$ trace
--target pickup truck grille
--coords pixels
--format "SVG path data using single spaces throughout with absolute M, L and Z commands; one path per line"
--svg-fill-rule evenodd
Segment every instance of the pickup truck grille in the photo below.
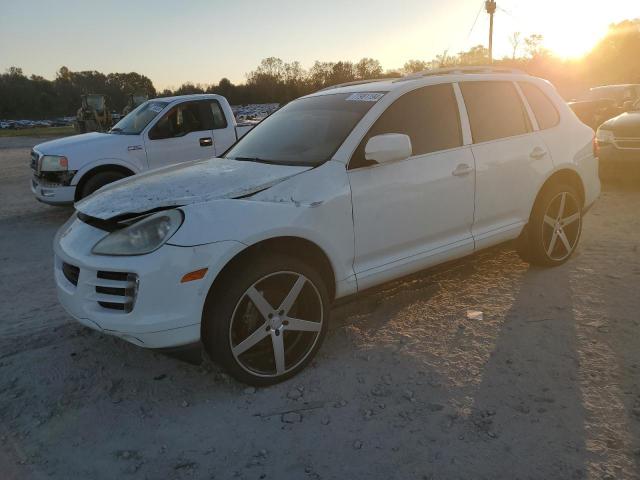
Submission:
M 96 278 L 95 284 L 96 302 L 103 308 L 128 313 L 132 311 L 136 300 L 139 280 L 136 274 L 125 272 L 98 271 Z
M 640 149 L 640 138 L 619 137 L 615 139 L 615 143 L 618 148 L 625 149 Z

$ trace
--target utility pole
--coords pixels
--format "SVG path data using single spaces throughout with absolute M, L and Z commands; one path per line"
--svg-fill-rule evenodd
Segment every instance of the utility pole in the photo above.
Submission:
M 487 0 L 485 3 L 485 8 L 490 17 L 489 45 L 489 57 L 490 63 L 493 63 L 493 24 L 494 14 L 496 10 L 497 6 L 495 0 Z

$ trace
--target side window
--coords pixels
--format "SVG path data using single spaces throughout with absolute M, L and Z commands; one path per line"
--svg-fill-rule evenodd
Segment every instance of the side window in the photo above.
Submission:
M 214 116 L 209 102 L 203 101 L 197 102 L 188 102 L 177 105 L 164 115 L 149 132 L 149 139 L 154 140 L 181 137 L 191 132 L 204 131 L 210 130 L 214 128 Z
M 213 117 L 213 125 L 212 129 L 221 129 L 227 127 L 227 121 L 223 111 L 218 101 L 213 100 L 210 104 L 211 109 Z
M 367 141 L 374 136 L 389 133 L 401 133 L 410 136 L 414 156 L 430 153 L 462 146 L 462 137 L 459 118 L 459 111 L 452 84 L 439 84 L 418 89 L 405 94 L 388 107 L 367 133 L 353 154 L 349 165 L 351 169 L 373 164 L 365 159 L 364 152 Z
M 460 84 L 469 118 L 474 144 L 524 134 L 531 131 L 530 123 L 527 115 L 515 86 L 511 82 L 497 81 L 480 81 L 476 82 L 464 82 Z
M 531 83 L 527 82 L 519 82 L 519 85 L 523 92 L 536 118 L 540 129 L 542 130 L 554 127 L 559 123 L 560 118 L 557 110 L 552 102 L 538 87 Z

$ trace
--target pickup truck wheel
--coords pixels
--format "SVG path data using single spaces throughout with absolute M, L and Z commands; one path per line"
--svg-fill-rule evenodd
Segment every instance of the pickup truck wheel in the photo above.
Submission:
M 100 172 L 92 176 L 83 183 L 78 200 L 82 199 L 90 195 L 102 187 L 108 184 L 126 177 L 125 173 L 114 171 L 107 171 L 103 172 Z
M 582 206 L 579 195 L 574 187 L 564 184 L 556 184 L 546 189 L 540 196 L 536 202 L 527 228 L 525 241 L 526 245 L 521 255 L 525 261 L 542 266 L 556 266 L 565 263 L 575 251 L 581 235 L 582 223 Z
M 266 386 L 286 380 L 301 371 L 314 357 L 326 334 L 329 315 L 328 292 L 320 275 L 312 268 L 295 258 L 281 255 L 271 255 L 267 258 L 246 262 L 226 275 L 224 284 L 216 291 L 205 309 L 204 321 L 208 322 L 209 337 L 203 340 L 208 351 L 235 378 L 241 382 L 256 386 Z

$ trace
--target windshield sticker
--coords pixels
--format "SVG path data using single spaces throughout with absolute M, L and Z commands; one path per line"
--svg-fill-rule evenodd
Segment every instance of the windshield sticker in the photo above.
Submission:
M 346 101 L 375 102 L 384 96 L 384 93 L 355 93 L 346 98 Z
M 150 109 L 151 110 L 156 113 L 160 113 L 163 110 L 164 106 L 163 104 L 151 104 Z

